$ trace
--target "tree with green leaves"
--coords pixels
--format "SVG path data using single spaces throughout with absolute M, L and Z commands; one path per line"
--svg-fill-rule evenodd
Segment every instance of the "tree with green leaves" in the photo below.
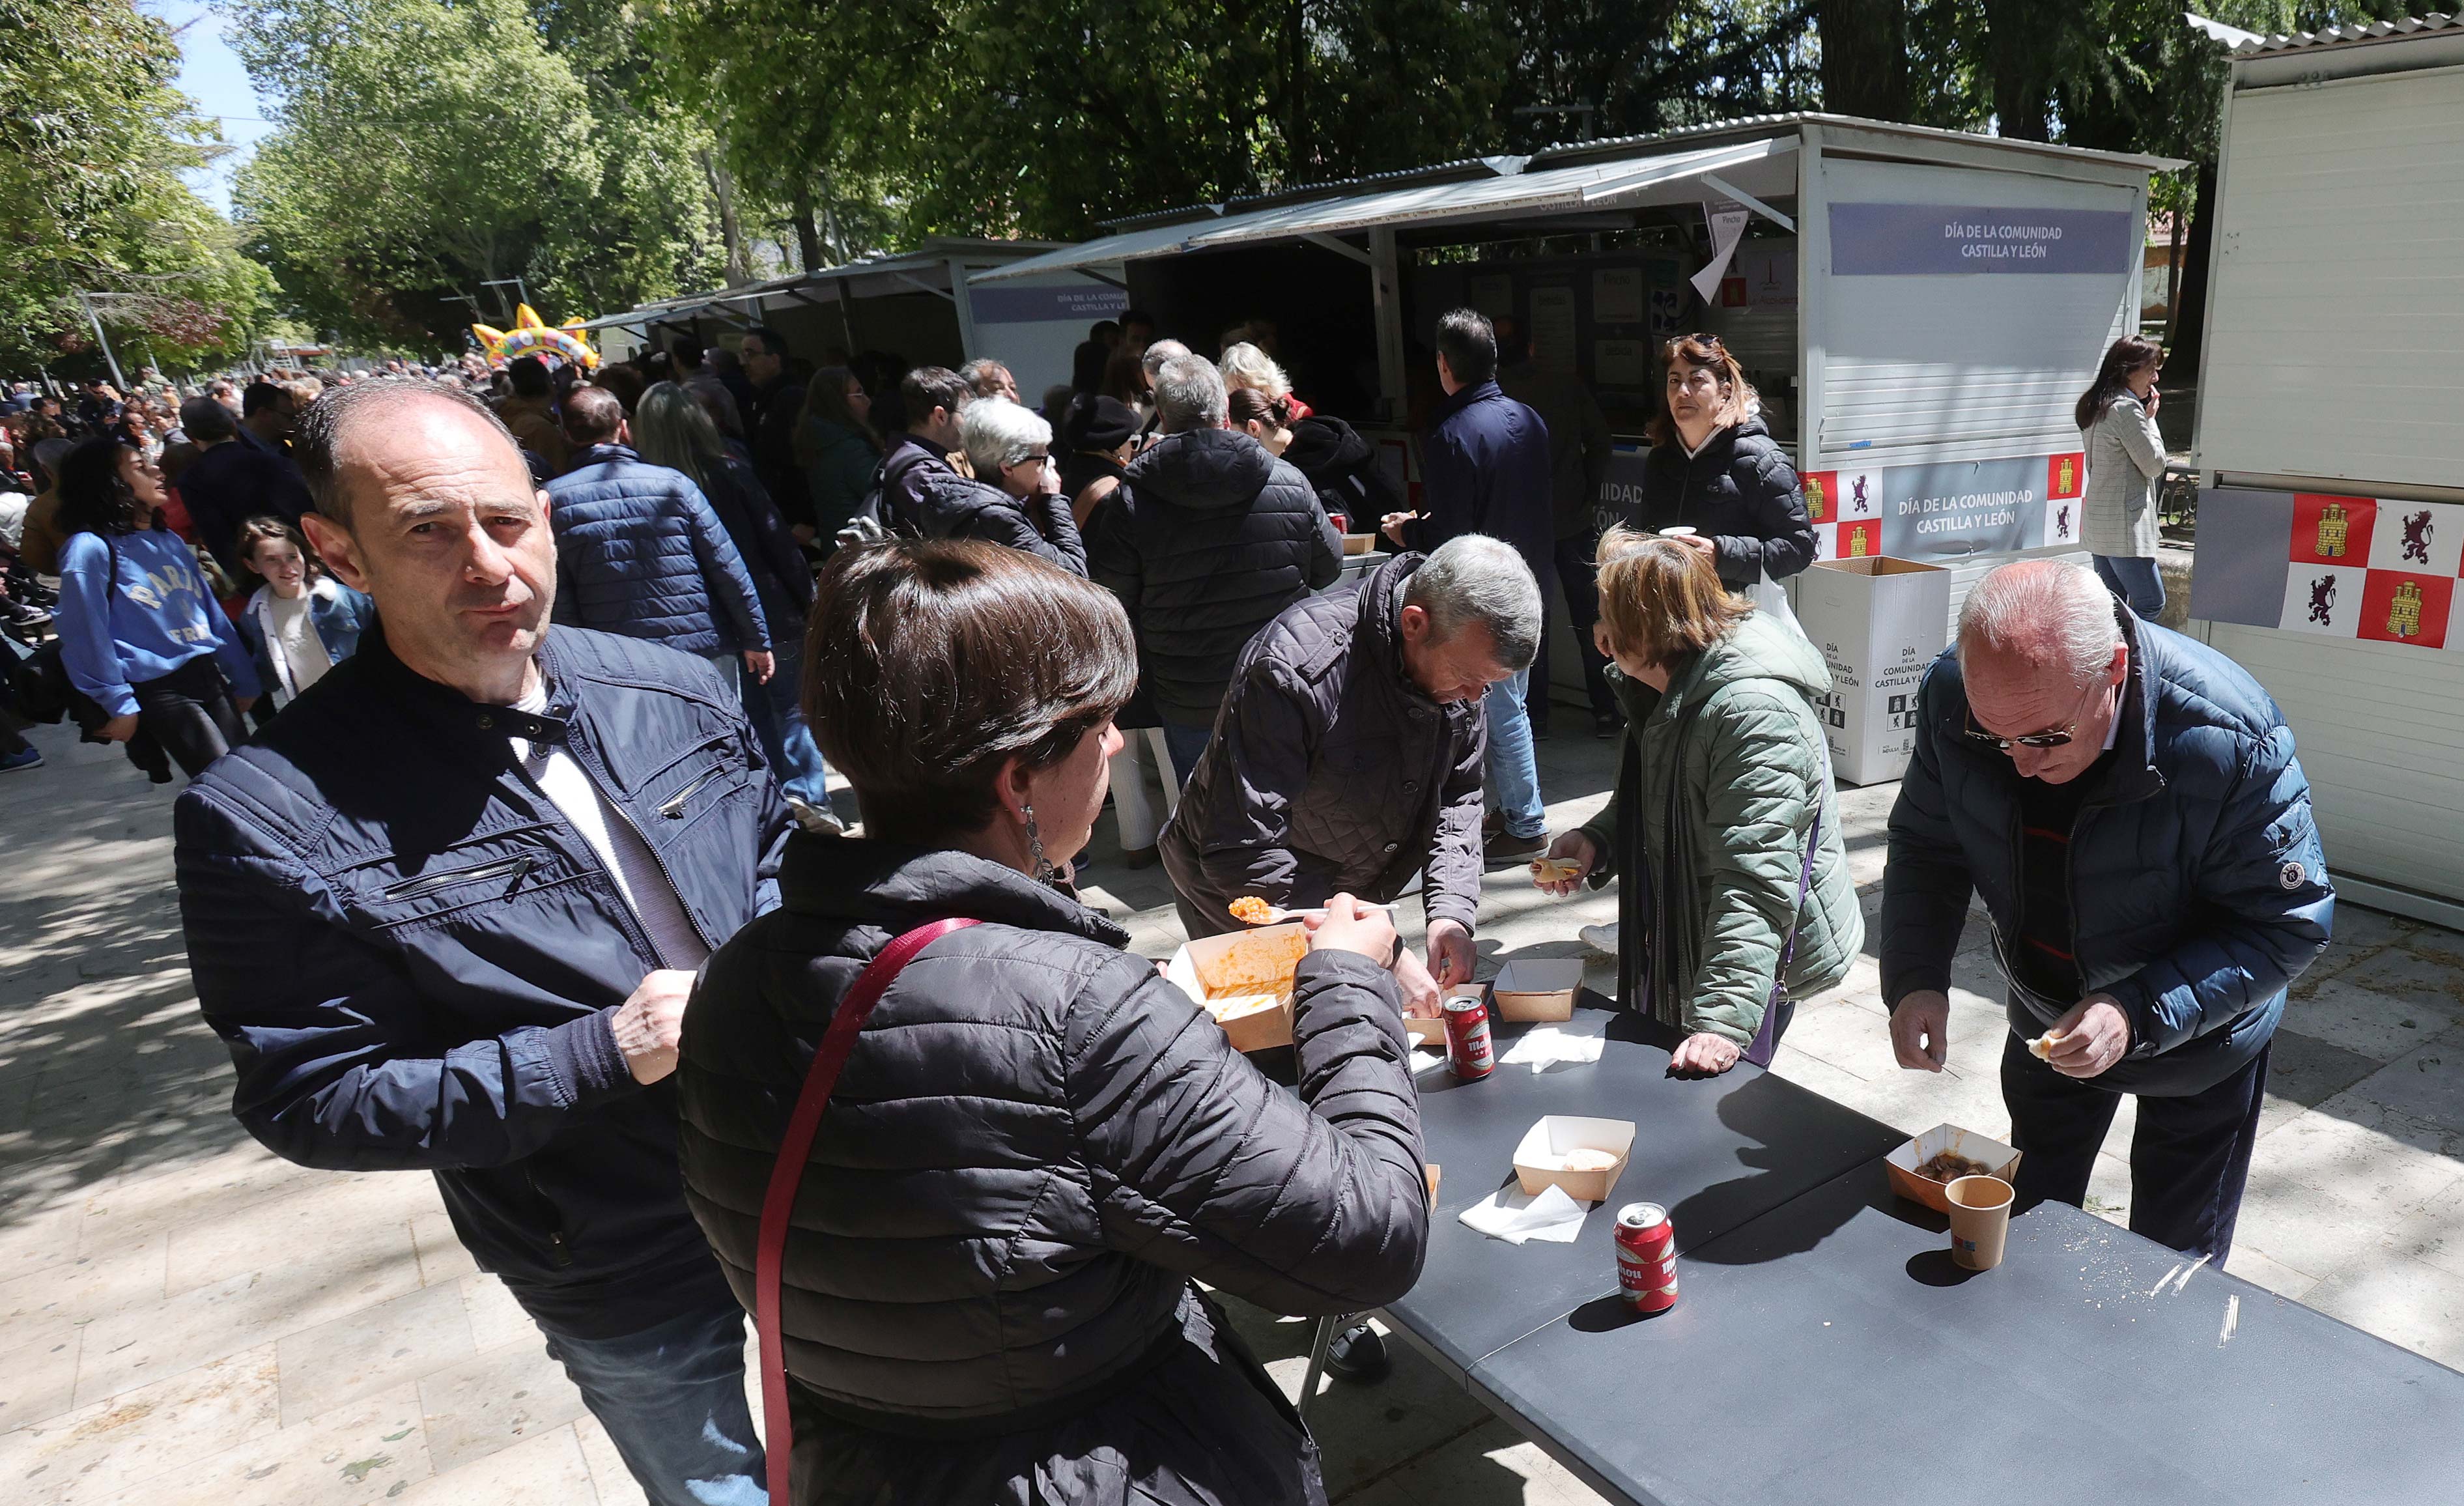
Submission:
M 538 14 L 517 0 L 242 0 L 234 44 L 259 91 L 277 100 L 280 124 L 235 178 L 233 196 L 238 220 L 297 310 L 316 326 L 367 339 L 456 342 L 464 324 L 502 320 L 495 283 L 520 279 L 546 318 L 594 314 L 701 286 L 715 274 L 712 223 L 693 170 L 708 133 L 684 111 L 593 89 L 571 56 L 551 46 Z
M 63 356 L 91 357 L 90 305 L 117 339 L 139 339 L 164 362 L 187 366 L 241 350 L 267 310 L 270 278 L 241 255 L 230 228 L 181 181 L 181 171 L 205 165 L 220 146 L 174 86 L 180 56 L 170 29 L 122 0 L 0 0 L 0 368 L 25 371 Z

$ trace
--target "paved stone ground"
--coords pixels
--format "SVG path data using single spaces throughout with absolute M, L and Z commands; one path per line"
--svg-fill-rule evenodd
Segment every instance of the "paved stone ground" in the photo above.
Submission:
M 364 1501 L 471 1506 L 640 1501 L 605 1437 L 512 1301 L 456 1246 L 427 1177 L 311 1172 L 272 1159 L 232 1124 L 228 1059 L 193 1009 L 171 886 L 168 791 L 150 788 L 115 755 L 38 728 L 51 765 L 0 783 L 0 1497 L 12 1502 L 312 1506 Z M 2306 978 L 2277 1039 L 2265 1124 L 2232 1270 L 2453 1366 L 2464 1361 L 2464 937 L 2346 907 L 2334 948 Z M 1397 1374 L 1375 1388 L 1329 1384 L 1314 1412 L 1335 1497 L 1364 1506 L 1591 1502 L 1589 1492 L 1399 1345 Z M 1839 993 L 1802 1008 L 1778 1064 L 1782 1074 L 1914 1133 L 1945 1119 L 1996 1134 L 2007 1127 L 1993 1074 L 2000 1013 L 1980 927 L 1960 955 L 1950 1073 L 1907 1074 L 1893 1065 L 1870 957 Z M 1507 955 L 1578 955 L 1577 923 L 1612 918 L 1609 897 L 1556 903 L 1501 872 L 1483 908 L 1484 972 Z M 1123 869 L 1106 825 L 1087 876 L 1154 956 L 1179 941 L 1159 872 Z M 1589 814 L 1606 790 L 1610 745 L 1579 737 L 1571 712 L 1541 754 L 1556 826 Z M 1876 899 L 1890 786 L 1848 793 L 1845 825 L 1871 912 Z M 1309 1326 L 1244 1311 L 1242 1325 L 1287 1386 L 1299 1385 Z M 2099 1212 L 2126 1216 L 2126 1103 L 2094 1189 Z

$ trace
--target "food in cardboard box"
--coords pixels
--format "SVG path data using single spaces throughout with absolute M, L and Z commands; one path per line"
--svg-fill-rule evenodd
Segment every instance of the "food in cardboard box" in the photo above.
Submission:
M 1595 1148 L 1579 1147 L 1567 1152 L 1564 1158 L 1564 1168 L 1569 1171 L 1605 1171 L 1617 1164 L 1617 1158 L 1614 1153 Z
M 1232 919 L 1247 924 L 1264 924 L 1272 919 L 1272 908 L 1261 897 L 1254 896 L 1243 896 L 1233 899 L 1227 908 Z
M 1272 1008 L 1281 1003 L 1282 995 L 1277 993 L 1254 992 L 1210 996 L 1202 1005 L 1214 1020 L 1220 1024 L 1260 1010 Z
M 1966 1158 L 1946 1150 L 1935 1155 L 1916 1167 L 1917 1175 L 1934 1181 L 1947 1183 L 1961 1177 L 1975 1175 L 1991 1175 L 1992 1168 L 1983 1163 Z
M 1220 957 L 1198 964 L 1209 1000 L 1218 1000 L 1233 995 L 1273 992 L 1279 997 L 1290 991 L 1297 965 L 1308 950 L 1308 935 L 1298 929 L 1277 933 L 1255 933 L 1237 937 Z

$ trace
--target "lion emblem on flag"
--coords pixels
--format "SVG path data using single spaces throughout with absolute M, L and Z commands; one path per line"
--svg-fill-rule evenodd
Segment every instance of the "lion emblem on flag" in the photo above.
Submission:
M 2403 522 L 2402 555 L 2405 560 L 2425 565 L 2429 564 L 2429 550 L 2432 536 L 2432 514 L 2427 509 L 2405 516 Z
M 2331 574 L 2316 578 L 2310 584 L 2310 599 L 2308 616 L 2310 622 L 2332 626 L 2332 610 L 2337 593 L 2337 579 Z
M 2072 530 L 2071 518 L 2071 507 L 2066 504 L 2057 508 L 2056 532 L 2057 538 L 2066 539 L 2071 537 Z
M 1867 494 L 1868 478 L 1861 476 L 1855 478 L 1852 497 L 1853 511 L 1861 515 L 1870 511 L 1870 505 Z

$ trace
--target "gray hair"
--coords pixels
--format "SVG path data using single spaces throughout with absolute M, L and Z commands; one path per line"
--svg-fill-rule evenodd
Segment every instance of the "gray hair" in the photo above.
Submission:
M 1432 552 L 1407 581 L 1402 604 L 1419 607 L 1431 616 L 1435 641 L 1445 641 L 1473 621 L 1485 625 L 1494 640 L 1499 666 L 1514 674 L 1528 669 L 1536 658 L 1543 619 L 1543 603 L 1536 581 L 1522 556 L 1503 540 L 1473 534 L 1456 537 Z
M 1141 367 L 1151 386 L 1163 365 L 1173 358 L 1193 354 L 1190 347 L 1178 340 L 1164 339 L 1152 342 L 1140 355 Z
M 518 442 L 495 411 L 459 385 L 413 379 L 409 382 L 351 384 L 322 395 L 304 410 L 293 439 L 296 461 L 317 512 L 347 530 L 354 525 L 336 458 L 350 428 L 363 420 L 375 420 L 413 402 L 430 402 L 460 410 L 477 420 L 502 441 L 527 477 L 528 465 Z
M 2113 594 L 2092 570 L 2061 560 L 2036 560 L 2009 563 L 1988 573 L 1968 594 L 1958 617 L 1958 653 L 1964 677 L 1969 673 L 1973 655 L 2010 656 L 2029 665 L 2057 670 L 2082 686 L 2108 671 L 2115 647 L 2123 641 Z
M 1224 426 L 1228 416 L 1227 393 L 1223 378 L 1214 364 L 1193 354 L 1183 354 L 1167 359 L 1154 380 L 1155 397 L 1161 429 L 1168 433 Z
M 1005 376 L 1009 374 L 1003 363 L 991 357 L 979 357 L 964 364 L 958 370 L 957 375 L 978 397 L 990 397 L 1001 395 L 999 383 L 995 379 L 997 373 Z
M 1053 431 L 1045 419 L 1008 399 L 979 397 L 964 406 L 959 414 L 961 447 L 979 480 L 998 485 L 999 471 L 1025 459 L 1038 445 L 1049 449 Z

